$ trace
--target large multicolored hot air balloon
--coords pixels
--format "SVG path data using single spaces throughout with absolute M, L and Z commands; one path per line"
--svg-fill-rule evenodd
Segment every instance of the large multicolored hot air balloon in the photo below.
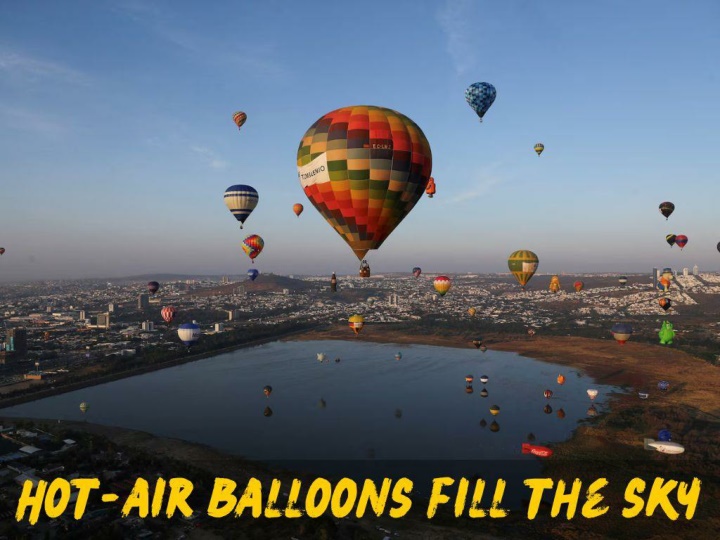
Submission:
M 429 198 L 433 198 L 434 194 L 436 193 L 436 187 L 435 182 L 433 177 L 430 177 L 425 192 L 428 196 Z
M 412 120 L 396 111 L 376 106 L 352 106 L 335 110 L 323 116 L 308 129 L 301 140 L 297 154 L 298 178 L 307 197 L 326 220 L 347 243 L 360 261 L 370 249 L 378 249 L 416 204 L 423 194 L 431 176 L 432 160 L 430 145 L 422 131 Z
M 541 143 L 537 143 L 534 147 L 534 149 L 536 152 L 539 157 L 544 150 L 544 145 Z
M 256 234 L 247 236 L 242 243 L 242 248 L 245 253 L 249 256 L 254 264 L 254 260 L 262 251 L 264 246 L 264 242 L 262 238 Z
M 667 236 L 666 234 L 666 241 L 672 248 L 676 241 L 676 235 L 672 234 L 668 234 Z
M 247 114 L 241 111 L 240 111 L 233 113 L 233 120 L 236 125 L 237 125 L 238 129 L 240 129 L 247 119 Z
M 180 325 L 178 329 L 178 335 L 180 339 L 187 347 L 189 351 L 192 346 L 199 340 L 201 333 L 200 327 L 194 323 L 185 323 Z
M 584 287 L 584 282 L 579 280 L 574 283 L 574 289 L 578 292 L 582 291 Z
M 416 266 L 417 267 L 414 267 L 412 271 L 413 275 L 415 278 L 419 278 L 422 272 L 421 268 Z M 720 247 L 720 244 L 719 245 Z
M 243 229 L 243 224 L 258 204 L 259 198 L 258 192 L 253 187 L 245 185 L 233 185 L 226 189 L 224 196 L 224 201 L 227 207 L 240 223 L 240 228 Z
M 493 103 L 496 97 L 496 89 L 492 84 L 484 82 L 479 82 L 471 84 L 466 90 L 465 95 L 466 101 L 475 112 L 481 122 L 487 111 Z
M 665 267 L 667 268 L 663 268 L 661 276 L 671 282 L 674 277 L 674 273 L 670 267 Z
M 451 288 L 451 280 L 446 276 L 437 276 L 433 283 L 435 289 L 440 296 L 444 296 Z
M 671 299 L 667 298 L 662 298 L 660 299 L 659 300 L 659 304 L 661 308 L 665 311 L 667 311 L 671 306 Z
M 523 289 L 537 270 L 539 264 L 539 260 L 536 254 L 528 250 L 520 250 L 512 253 L 508 259 L 508 267 L 520 284 Z
M 671 283 L 667 278 L 663 277 L 662 277 L 658 280 L 657 284 L 657 288 L 662 291 L 666 292 L 669 290 Z
M 303 211 L 304 210 L 304 206 L 302 204 L 298 203 L 297 203 L 293 205 L 293 212 L 299 217 Z
M 675 242 L 680 248 L 682 250 L 688 242 L 688 237 L 684 235 L 677 235 L 675 239 Z
M 671 202 L 669 202 L 665 201 L 667 202 L 663 202 L 659 205 L 659 209 L 661 213 L 666 219 L 666 221 L 673 212 L 675 208 L 675 205 Z
M 155 294 L 159 289 L 160 285 L 157 281 L 149 281 L 147 285 L 148 292 L 151 294 Z
M 549 290 L 554 293 L 556 293 L 560 291 L 561 287 L 560 283 L 559 278 L 557 275 L 553 275 L 550 282 L 549 286 Z
M 627 323 L 617 323 L 612 327 L 611 331 L 615 340 L 620 344 L 624 344 L 625 342 L 629 340 L 633 332 L 632 326 Z
M 171 323 L 175 316 L 177 312 L 176 308 L 172 306 L 166 306 L 161 309 L 161 315 L 163 319 L 167 324 Z
M 260 272 L 256 269 L 249 269 L 247 272 L 247 274 L 250 280 L 253 281 L 257 278 Z
M 354 332 L 356 336 L 358 335 L 364 326 L 364 316 L 357 314 L 351 316 L 348 320 L 349 326 Z

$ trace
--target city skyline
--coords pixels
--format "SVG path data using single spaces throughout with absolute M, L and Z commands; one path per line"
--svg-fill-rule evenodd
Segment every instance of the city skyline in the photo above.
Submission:
M 350 249 L 313 208 L 298 183 L 295 159 L 301 136 L 314 121 L 333 109 L 358 103 L 394 108 L 417 122 L 431 142 L 437 195 L 422 199 L 379 250 L 367 254 L 374 273 L 409 272 L 416 265 L 429 273 L 507 273 L 507 255 L 518 249 L 530 249 L 540 256 L 539 273 L 646 273 L 652 267 L 720 269 L 719 231 L 713 209 L 718 177 L 713 163 L 720 112 L 713 104 L 720 88 L 719 67 L 702 59 L 720 46 L 720 4 L 708 1 L 680 7 L 670 2 L 607 3 L 600 5 L 512 2 L 497 5 L 464 1 L 369 3 L 357 6 L 311 1 L 301 13 L 280 2 L 200 6 L 187 3 L 118 2 L 8 5 L 0 22 L 0 158 L 3 162 L 0 205 L 0 283 L 38 279 L 107 278 L 158 273 L 236 275 L 254 267 L 264 273 L 309 275 L 356 274 L 358 262 Z M 242 231 L 222 202 L 224 189 L 240 182 L 257 188 L 261 200 Z M 481 125 L 464 100 L 465 87 L 478 80 L 494 83 L 499 95 Z M 253 266 L 239 247 L 245 234 L 261 234 L 266 247 Z M 683 252 L 664 243 L 667 233 L 686 234 L 690 240 Z M 673 200 L 677 209 L 667 222 L 658 211 L 659 202 Z M 248 120 L 239 133 L 230 116 L 238 109 L 248 112 Z M 306 207 L 300 219 L 291 210 L 297 201 Z M 546 145 L 539 159 L 532 148 L 537 141 Z M 373 27 L 349 24 L 371 17 Z

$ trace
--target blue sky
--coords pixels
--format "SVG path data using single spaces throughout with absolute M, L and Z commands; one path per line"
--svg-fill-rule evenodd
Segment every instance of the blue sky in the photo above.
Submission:
M 713 1 L 447 1 L 163 2 L 88 1 L 4 3 L 0 21 L 0 245 L 8 250 L 0 259 L 0 280 L 115 276 L 157 272 L 243 274 L 251 264 L 240 248 L 243 233 L 223 204 L 223 191 L 234 183 L 247 183 L 260 191 L 260 202 L 243 231 L 262 235 L 267 246 L 254 265 L 263 272 L 302 273 L 356 272 L 358 263 L 350 249 L 311 206 L 296 179 L 296 150 L 304 131 L 322 115 L 343 105 L 370 104 L 397 109 L 419 124 L 430 141 L 438 193 L 434 199 L 423 198 L 380 249 L 368 257 L 374 272 L 411 270 L 416 264 L 429 272 L 507 272 L 506 255 L 517 249 L 532 249 L 540 258 L 539 272 L 643 271 L 653 267 L 720 269 L 718 199 L 720 62 L 720 3 Z M 481 125 L 464 100 L 464 89 L 476 80 L 494 83 L 499 95 Z M 683 252 L 664 243 L 667 233 L 686 234 L 690 240 Z M 248 112 L 248 123 L 238 132 L 230 118 L 235 109 Z M 677 209 L 668 222 L 659 213 L 658 204 L 673 200 Z M 290 210 L 296 201 L 307 207 L 299 220 Z M 539 159 L 531 147 L 541 140 L 547 149 Z

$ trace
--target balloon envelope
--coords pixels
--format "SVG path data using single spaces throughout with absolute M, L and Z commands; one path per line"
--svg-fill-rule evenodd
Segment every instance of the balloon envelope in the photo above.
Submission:
M 348 318 L 349 327 L 354 331 L 355 335 L 358 335 L 364 326 L 364 316 L 356 314 Z
M 676 235 L 672 234 L 668 234 L 667 236 L 666 234 L 666 241 L 671 247 L 675 244 L 676 240 Z
M 255 269 L 249 269 L 247 272 L 247 274 L 250 280 L 253 281 L 258 277 L 259 273 L 259 271 Z
M 421 275 L 422 271 L 421 268 L 416 266 L 416 267 L 413 268 L 412 272 L 414 277 L 417 278 Z
M 179 326 L 178 331 L 178 335 L 180 339 L 188 348 L 198 341 L 201 334 L 201 331 L 199 326 L 193 323 L 186 323 Z
M 677 235 L 675 239 L 675 242 L 681 249 L 682 250 L 688 242 L 688 237 L 684 235 Z
M 297 203 L 293 205 L 293 212 L 299 217 L 302 212 L 303 212 L 304 208 L 303 204 Z
M 224 196 L 224 201 L 227 207 L 236 219 L 241 223 L 241 227 L 257 205 L 259 201 L 259 196 L 257 191 L 253 187 L 246 185 L 233 185 L 226 189 Z
M 584 287 L 584 282 L 579 280 L 574 283 L 574 287 L 576 291 L 576 292 L 580 292 Z
M 307 197 L 324 218 L 347 243 L 360 261 L 370 249 L 378 249 L 387 238 L 413 208 L 425 191 L 431 175 L 432 159 L 430 144 L 421 129 L 409 118 L 394 110 L 373 106 L 351 106 L 335 110 L 318 119 L 302 137 L 297 154 L 298 178 Z
M 544 145 L 541 143 L 537 143 L 534 147 L 534 149 L 536 152 L 539 157 L 544 150 Z
M 147 287 L 148 290 L 151 294 L 155 294 L 159 289 L 160 284 L 156 281 L 150 281 L 152 282 L 148 282 Z
M 659 205 L 659 209 L 662 215 L 667 219 L 673 212 L 675 208 L 674 204 L 671 202 L 663 202 Z
M 4 254 L 6 250 L 5 249 L 4 247 L 0 247 L 0 255 Z
M 264 246 L 264 242 L 262 238 L 257 234 L 247 236 L 243 241 L 242 246 L 243 251 L 253 260 L 260 254 Z
M 493 103 L 496 97 L 496 89 L 492 84 L 485 82 L 478 82 L 470 85 L 465 92 L 465 97 L 468 104 L 475 112 L 481 121 L 487 111 Z
M 611 330 L 614 338 L 618 343 L 623 344 L 629 339 L 633 332 L 633 329 L 631 325 L 627 323 L 616 323 Z
M 511 254 L 508 259 L 508 267 L 523 288 L 533 276 L 537 269 L 539 264 L 539 260 L 536 254 L 528 250 L 519 250 Z
M 233 122 L 237 125 L 238 129 L 240 129 L 247 119 L 247 114 L 241 111 L 238 111 L 233 114 Z
M 451 280 L 446 276 L 439 276 L 435 278 L 433 284 L 435 289 L 440 296 L 444 296 L 448 292 L 451 287 Z
M 163 319 L 166 323 L 171 323 L 175 316 L 177 311 L 175 307 L 170 306 L 166 306 L 161 309 L 161 315 Z

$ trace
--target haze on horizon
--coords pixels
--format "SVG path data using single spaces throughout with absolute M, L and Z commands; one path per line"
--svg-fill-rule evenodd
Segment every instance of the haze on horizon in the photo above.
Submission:
M 331 110 L 352 104 L 373 104 L 396 109 L 416 121 L 432 144 L 437 196 L 422 199 L 379 250 L 367 255 L 374 273 L 408 271 L 417 264 L 426 272 L 507 272 L 506 258 L 515 249 L 532 249 L 540 258 L 539 273 L 648 272 L 652 266 L 720 271 L 717 152 L 720 142 L 720 64 L 709 59 L 720 47 L 720 3 L 710 0 L 680 4 L 668 1 L 581 3 L 565 2 L 369 1 L 353 5 L 308 0 L 300 11 L 280 0 L 252 3 L 217 2 L 210 4 L 128 1 L 46 3 L 33 1 L 6 4 L 0 23 L 0 205 L 0 282 L 34 279 L 113 277 L 157 273 L 237 275 L 253 266 L 239 247 L 245 234 L 260 233 L 266 246 L 253 267 L 278 274 L 355 274 L 359 263 L 350 249 L 313 208 L 297 182 L 296 153 L 301 136 L 314 121 Z M 261 201 L 241 232 L 222 202 L 225 188 L 243 182 L 258 189 Z M 481 125 L 464 100 L 464 88 L 476 81 L 492 82 L 499 95 Z M 664 243 L 665 234 L 686 234 L 690 240 L 683 252 Z M 248 112 L 248 121 L 239 133 L 230 117 L 236 109 Z M 667 222 L 657 210 L 663 200 L 675 202 L 676 210 Z M 299 220 L 290 209 L 296 201 L 306 206 Z M 539 159 L 532 148 L 537 141 L 546 145 Z

